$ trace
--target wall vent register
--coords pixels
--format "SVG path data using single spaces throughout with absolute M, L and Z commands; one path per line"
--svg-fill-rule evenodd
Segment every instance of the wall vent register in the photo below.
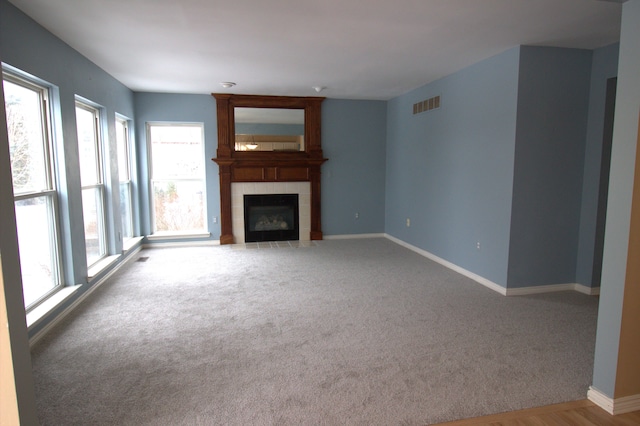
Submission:
M 417 114 L 440 108 L 440 95 L 413 104 L 413 115 Z

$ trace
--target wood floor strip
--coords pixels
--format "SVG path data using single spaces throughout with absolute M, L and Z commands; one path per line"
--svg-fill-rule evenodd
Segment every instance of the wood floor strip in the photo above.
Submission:
M 576 401 L 498 414 L 443 423 L 434 426 L 636 426 L 640 425 L 640 411 L 614 416 L 587 400 Z

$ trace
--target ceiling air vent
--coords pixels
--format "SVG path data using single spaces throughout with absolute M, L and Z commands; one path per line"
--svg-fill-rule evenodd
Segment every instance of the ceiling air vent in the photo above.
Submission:
M 417 103 L 413 104 L 413 115 L 429 111 L 434 109 L 438 109 L 440 106 L 440 95 L 433 97 Z

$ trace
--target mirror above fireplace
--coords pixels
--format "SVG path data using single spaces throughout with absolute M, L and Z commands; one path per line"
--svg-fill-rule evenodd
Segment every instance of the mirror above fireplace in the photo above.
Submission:
M 304 151 L 304 109 L 235 107 L 234 112 L 235 144 L 234 151 L 275 152 L 281 151 L 292 152 Z

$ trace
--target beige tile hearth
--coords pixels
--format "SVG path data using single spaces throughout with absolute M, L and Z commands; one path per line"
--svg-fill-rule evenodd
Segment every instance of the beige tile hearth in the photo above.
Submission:
M 317 246 L 316 241 L 273 241 L 271 242 L 262 242 L 244 243 L 229 245 L 230 249 L 235 250 L 262 249 L 287 248 L 304 248 Z

